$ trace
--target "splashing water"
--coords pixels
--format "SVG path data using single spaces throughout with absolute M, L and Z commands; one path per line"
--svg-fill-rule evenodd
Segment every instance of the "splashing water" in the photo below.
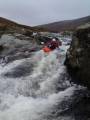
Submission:
M 65 58 L 65 52 L 63 55 L 57 50 L 51 53 L 47 54 L 43 53 L 43 51 L 40 51 L 35 53 L 29 58 L 22 59 L 18 60 L 16 60 L 4 66 L 3 67 L 1 63 L 0 70 L 0 116 L 0 120 L 75 120 L 70 116 L 57 116 L 57 108 L 60 104 L 60 108 L 58 111 L 61 112 L 66 110 L 70 107 L 69 106 L 73 99 L 73 95 L 74 93 L 77 89 L 81 89 L 81 87 L 75 87 L 75 85 L 71 85 L 69 81 L 65 75 L 66 71 L 66 69 L 64 65 L 63 66 L 63 62 Z M 65 103 L 63 107 L 62 105 L 63 101 Z

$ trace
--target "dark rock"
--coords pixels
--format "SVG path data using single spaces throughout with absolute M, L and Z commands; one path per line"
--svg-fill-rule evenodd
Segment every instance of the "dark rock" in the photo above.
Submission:
M 45 36 L 41 36 L 39 34 L 36 38 L 38 43 L 41 44 L 41 42 L 47 43 L 48 42 L 52 40 L 51 38 Z
M 3 77 L 16 78 L 24 76 L 30 75 L 31 71 L 32 73 L 33 68 L 33 64 L 31 63 L 27 63 L 29 62 L 25 63 L 24 63 L 14 68 L 10 71 L 9 71 L 3 75 L 5 76 Z
M 33 32 L 26 30 L 28 31 L 25 31 L 24 35 L 31 37 L 31 36 L 33 33 Z
M 4 48 L 1 44 L 0 47 L 0 53 Z
M 66 64 L 69 72 L 72 77 L 72 80 L 74 77 L 74 79 L 83 84 L 89 87 L 90 89 L 90 24 L 86 24 L 86 25 L 80 27 L 74 32 L 72 42 L 70 47 L 67 52 L 65 64 Z

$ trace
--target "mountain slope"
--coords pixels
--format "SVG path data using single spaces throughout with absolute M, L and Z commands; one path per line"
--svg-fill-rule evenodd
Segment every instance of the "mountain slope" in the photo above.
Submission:
M 76 29 L 77 27 L 86 23 L 90 22 L 90 16 L 86 16 L 88 17 L 79 18 L 79 19 L 70 20 L 66 20 L 58 22 L 51 23 L 49 24 L 41 25 L 33 27 L 28 26 L 19 24 L 10 20 L 9 20 L 5 18 L 0 17 L 0 33 L 2 31 L 6 31 L 4 32 L 9 31 L 14 31 L 24 33 L 22 32 L 26 32 L 29 31 L 27 32 L 38 31 L 36 32 L 42 31 L 57 32 L 68 30 L 66 31 L 72 31 Z
M 5 18 L 0 17 L 0 28 L 2 26 L 6 26 L 4 25 L 11 27 L 15 27 L 15 26 L 28 28 L 30 29 L 31 28 L 32 30 L 32 27 L 24 25 L 22 25 L 12 21 Z
M 7 32 L 10 33 L 10 32 L 13 33 L 14 32 L 24 34 L 29 34 L 33 32 L 34 31 L 36 31 L 36 29 L 32 27 L 20 24 L 17 23 L 12 21 L 5 18 L 0 17 L 0 34 L 7 33 Z
M 50 23 L 51 24 L 40 25 L 36 27 L 38 28 L 41 29 L 39 28 L 45 29 L 52 32 L 58 32 L 68 30 L 72 31 L 70 30 L 75 30 L 77 27 L 86 23 L 90 22 L 90 16 L 86 16 L 88 17 L 79 18 L 79 19 L 70 20 L 66 20 L 58 22 Z

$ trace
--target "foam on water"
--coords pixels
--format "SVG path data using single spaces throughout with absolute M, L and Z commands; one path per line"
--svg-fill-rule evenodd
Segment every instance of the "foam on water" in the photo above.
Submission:
M 65 71 L 65 67 L 62 63 L 62 59 L 58 59 L 57 54 L 58 56 L 58 51 L 55 51 L 49 54 L 46 54 L 42 52 L 44 51 L 40 51 L 38 52 L 37 52 L 30 58 L 23 59 L 14 61 L 15 62 L 10 63 L 5 66 L 0 66 L 0 78 L 1 76 L 0 83 L 0 120 L 51 120 L 47 117 L 49 116 L 53 116 L 53 109 L 55 112 L 56 106 L 58 106 L 63 100 L 65 101 L 69 101 L 69 99 L 71 99 L 74 92 L 77 88 L 74 86 L 71 87 L 69 81 L 65 80 L 62 79 L 62 75 Z M 35 66 L 32 66 L 33 68 L 32 72 L 28 75 L 23 77 L 17 78 L 11 78 L 3 76 L 3 74 L 9 71 L 12 72 L 12 70 L 16 69 L 16 67 L 20 65 L 27 64 L 27 63 L 31 63 Z M 63 91 L 57 90 L 57 86 L 58 88 L 62 88 L 64 87 Z M 68 120 L 69 120 L 68 116 L 67 119 L 65 117 L 65 120 Z M 64 118 L 64 117 L 60 119 L 64 120 Z M 52 119 L 55 120 L 57 120 L 57 118 Z
M 49 96 L 45 99 L 43 98 L 39 98 L 35 99 L 30 97 L 30 98 L 25 97 L 21 96 L 20 96 L 16 99 L 14 101 L 14 105 L 11 105 L 10 109 L 3 111 L 5 112 L 0 112 L 0 119 L 3 120 L 20 120 L 18 119 L 25 120 L 39 120 L 43 119 L 43 120 L 47 117 L 45 116 L 52 114 L 53 109 L 55 109 L 55 106 L 59 104 L 59 102 L 63 101 L 67 96 L 67 99 L 68 101 L 70 96 L 71 98 L 71 94 L 72 96 L 74 89 L 75 91 L 75 87 L 70 87 L 72 88 L 69 88 L 66 90 L 62 92 L 56 93 L 58 94 L 53 94 Z

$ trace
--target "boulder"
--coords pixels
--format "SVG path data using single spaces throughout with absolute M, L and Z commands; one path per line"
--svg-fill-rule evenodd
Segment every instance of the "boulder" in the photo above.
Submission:
M 67 52 L 66 56 L 65 65 L 67 66 L 69 73 L 72 77 L 73 79 L 78 81 L 78 82 L 83 84 L 89 88 L 90 88 L 90 25 L 88 22 L 88 24 L 78 27 L 76 31 L 74 33 L 72 39 L 71 45 Z
M 0 47 L 0 52 L 3 51 L 4 48 L 1 44 Z

